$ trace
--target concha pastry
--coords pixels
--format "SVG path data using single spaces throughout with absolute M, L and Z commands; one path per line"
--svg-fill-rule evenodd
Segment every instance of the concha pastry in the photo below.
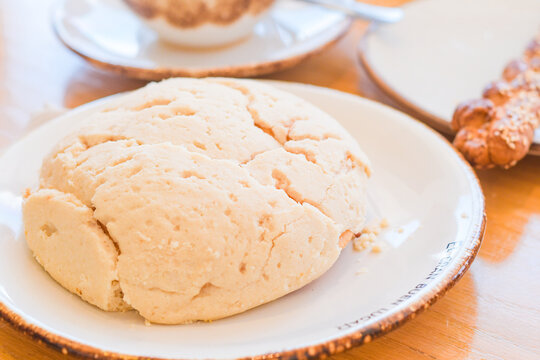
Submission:
M 256 81 L 210 78 L 206 79 L 172 79 L 152 84 L 110 102 L 104 110 L 92 114 L 77 132 L 65 138 L 43 162 L 38 189 L 26 195 L 23 208 L 26 239 L 37 260 L 56 281 L 88 302 L 108 311 L 121 311 L 133 308 L 151 322 L 173 324 L 202 320 L 214 320 L 242 312 L 285 295 L 315 280 L 331 267 L 348 241 L 363 228 L 365 220 L 365 184 L 369 174 L 368 160 L 355 141 L 334 119 L 311 104 L 293 95 Z

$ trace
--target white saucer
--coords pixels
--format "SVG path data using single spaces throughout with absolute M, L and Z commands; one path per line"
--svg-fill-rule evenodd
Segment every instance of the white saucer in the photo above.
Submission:
M 379 236 L 387 243 L 387 249 L 379 254 L 354 252 L 349 244 L 334 266 L 318 280 L 301 289 L 278 300 L 233 317 L 208 323 L 174 326 L 146 325 L 136 313 L 106 313 L 82 301 L 52 280 L 33 259 L 26 245 L 21 225 L 21 194 L 25 188 L 36 186 L 42 159 L 57 141 L 78 126 L 89 111 L 109 106 L 114 97 L 87 104 L 47 123 L 25 137 L 0 157 L 0 167 L 5 175 L 0 178 L 0 316 L 35 338 L 66 352 L 98 359 L 121 359 L 123 354 L 149 358 L 172 359 L 209 359 L 260 358 L 267 353 L 273 358 L 303 358 L 335 353 L 369 341 L 395 328 L 426 308 L 453 286 L 471 264 L 479 247 L 485 224 L 483 195 L 474 173 L 449 143 L 428 127 L 393 109 L 356 96 L 318 87 L 284 82 L 271 82 L 279 87 L 305 98 L 337 118 L 359 142 L 372 161 L 374 174 L 369 185 L 370 198 L 369 215 L 379 217 L 386 216 L 391 226 Z
M 464 100 L 480 97 L 484 87 L 490 82 L 500 78 L 502 71 L 508 62 L 521 56 L 527 45 L 540 30 L 540 0 L 418 0 L 404 6 L 405 16 L 401 22 L 372 28 L 363 40 L 360 58 L 371 76 L 388 95 L 440 131 L 451 134 L 450 121 L 456 105 Z M 531 153 L 540 155 L 540 129 L 537 129 Z
M 349 28 L 350 20 L 343 14 L 312 5 L 291 1 L 278 1 L 270 16 L 257 25 L 252 36 L 245 40 L 230 46 L 203 50 L 183 48 L 168 44 L 158 39 L 156 34 L 148 28 L 119 0 L 60 0 L 53 13 L 53 25 L 61 41 L 69 48 L 96 66 L 131 77 L 152 80 L 178 76 L 202 77 L 213 76 L 248 77 L 279 71 L 293 66 L 305 59 L 323 50 L 339 39 Z

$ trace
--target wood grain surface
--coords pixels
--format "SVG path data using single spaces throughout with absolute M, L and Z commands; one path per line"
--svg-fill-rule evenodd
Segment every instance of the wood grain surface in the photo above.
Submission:
M 540 157 L 528 157 L 510 171 L 496 170 L 478 172 L 487 200 L 487 232 L 478 256 L 468 273 L 445 297 L 423 314 L 392 333 L 369 344 L 335 356 L 335 360 L 356 359 L 503 359 L 540 360 Z M 36 124 L 30 123 L 31 114 L 43 108 L 44 104 L 72 107 L 115 93 L 139 87 L 145 83 L 97 71 L 62 46 L 52 32 L 49 15 L 52 0 L 0 0 L 0 148 L 5 148 Z M 348 35 L 330 50 L 290 70 L 272 75 L 267 78 L 308 83 L 329 87 L 375 99 L 396 106 L 372 84 L 358 64 L 355 52 L 358 41 L 367 26 L 364 22 L 356 22 Z M 0 360 L 36 359 L 71 360 L 71 356 L 58 353 L 21 335 L 5 323 L 0 322 Z M 398 5 L 404 2 L 399 0 L 370 1 L 385 5 Z

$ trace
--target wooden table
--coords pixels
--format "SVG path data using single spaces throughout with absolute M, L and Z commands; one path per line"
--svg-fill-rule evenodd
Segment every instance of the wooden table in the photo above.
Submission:
M 488 217 L 487 232 L 478 256 L 468 273 L 445 297 L 423 314 L 392 333 L 369 344 L 334 357 L 341 360 L 354 359 L 540 359 L 540 157 L 528 157 L 509 171 L 495 170 L 478 172 L 486 196 Z M 8 146 L 27 130 L 31 113 L 41 109 L 45 103 L 73 107 L 104 96 L 142 86 L 143 82 L 125 79 L 95 70 L 62 46 L 53 35 L 48 16 L 52 1 L 20 0 L 2 0 L 0 12 L 0 147 Z M 356 62 L 355 47 L 367 24 L 358 21 L 347 36 L 329 51 L 290 70 L 268 77 L 275 79 L 303 82 L 329 87 L 391 103 L 366 77 Z M 5 323 L 0 322 L 0 360 L 26 359 L 72 359 L 32 341 L 14 330 Z M 400 0 L 374 1 L 389 5 L 401 4 Z

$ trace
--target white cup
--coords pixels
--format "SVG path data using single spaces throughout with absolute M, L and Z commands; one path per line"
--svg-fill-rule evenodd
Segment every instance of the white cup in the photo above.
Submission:
M 268 14 L 275 0 L 123 0 L 127 5 L 152 29 L 164 40 L 177 45 L 202 48 L 221 46 L 236 42 L 249 36 L 257 23 Z

